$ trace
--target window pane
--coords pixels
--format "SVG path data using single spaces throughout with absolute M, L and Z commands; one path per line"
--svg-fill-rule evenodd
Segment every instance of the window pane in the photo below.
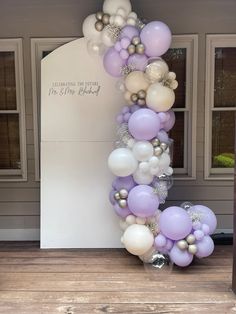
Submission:
M 234 145 L 235 123 L 235 113 L 228 111 L 220 112 L 216 111 L 218 112 L 213 112 L 212 121 L 212 167 L 215 168 L 223 167 L 230 168 L 234 167 Z
M 176 95 L 175 103 L 173 107 L 174 108 L 184 108 L 185 106 L 185 98 L 186 76 L 186 48 L 172 48 L 167 51 L 167 53 L 163 55 L 163 58 L 167 63 L 169 67 L 170 71 L 172 71 L 176 73 L 178 83 L 178 87 L 175 91 L 175 97 Z
M 174 141 L 173 146 L 173 167 L 176 168 L 184 168 L 184 112 L 175 112 L 176 120 L 175 124 L 173 128 L 169 133 L 170 139 L 171 137 Z
M 0 149 L 0 169 L 21 169 L 20 158 L 20 152 L 19 129 L 19 118 L 18 114 L 0 114 L 0 144 L 1 142 Z
M 236 103 L 236 87 L 235 89 L 236 83 L 236 48 L 215 48 L 215 78 L 214 101 L 214 107 L 235 107 Z
M 49 51 L 43 51 L 42 54 L 42 58 L 46 57 L 48 55 L 53 51 L 51 50 Z
M 14 52 L 0 52 L 0 110 L 15 110 L 16 108 L 16 92 L 15 71 L 15 63 Z

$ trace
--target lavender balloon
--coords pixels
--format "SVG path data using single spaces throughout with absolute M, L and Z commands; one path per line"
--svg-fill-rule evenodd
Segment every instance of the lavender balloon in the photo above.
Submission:
M 179 240 L 184 238 L 191 232 L 192 226 L 192 222 L 188 214 L 185 210 L 180 207 L 174 206 L 167 208 L 161 213 L 159 221 L 159 226 L 162 233 L 164 235 L 168 238 L 172 240 Z
M 125 177 L 118 177 L 113 181 L 112 186 L 116 191 L 118 191 L 122 189 L 127 189 L 125 190 L 129 191 L 137 184 L 134 181 L 132 176 L 127 176 Z
M 115 198 L 114 200 L 114 196 L 116 192 L 114 189 L 112 189 L 109 194 L 109 200 L 112 205 L 115 205 L 116 203 Z
M 103 61 L 104 67 L 107 73 L 109 73 L 111 76 L 118 77 L 122 76 L 122 68 L 126 63 L 126 61 L 120 57 L 120 54 L 114 48 L 110 48 L 106 53 L 104 56 Z
M 216 228 L 217 224 L 217 220 L 215 215 L 213 211 L 207 207 L 202 205 L 196 205 L 191 208 L 191 212 L 194 212 L 199 214 L 200 220 L 202 224 L 205 224 L 209 226 L 209 234 L 213 234 Z
M 123 218 L 125 218 L 129 215 L 132 214 L 128 207 L 122 208 L 117 204 L 119 203 L 116 203 L 113 207 L 117 215 Z
M 181 250 L 177 247 L 176 243 L 171 250 L 169 254 L 171 261 L 175 264 L 181 267 L 183 267 L 187 266 L 191 263 L 193 259 L 193 255 L 191 254 L 186 250 Z
M 154 192 L 153 188 L 147 185 L 139 185 L 135 187 L 129 192 L 128 199 L 128 206 L 132 213 L 137 216 L 140 217 L 148 217 L 153 216 L 156 210 L 158 209 L 159 205 L 159 201 L 158 197 Z
M 196 243 L 197 247 L 197 251 L 196 256 L 200 258 L 206 257 L 212 254 L 212 253 L 214 249 L 214 243 L 211 237 L 209 236 L 204 236 L 204 237 L 201 241 L 197 241 Z
M 148 58 L 143 54 L 132 54 L 128 59 L 127 63 L 132 69 L 137 70 L 144 71 L 146 67 L 148 62 Z
M 155 112 L 150 109 L 142 109 L 135 111 L 131 116 L 128 123 L 128 125 L 129 131 L 134 138 L 140 140 L 150 140 L 156 136 L 160 129 L 160 120 L 158 116 Z
M 168 120 L 162 123 L 162 128 L 165 129 L 163 130 L 167 132 L 172 129 L 175 123 L 175 114 L 173 110 L 169 110 L 167 113 L 169 114 L 169 116 Z
M 162 55 L 169 49 L 171 42 L 171 34 L 170 30 L 167 25 L 162 22 L 158 21 L 154 21 L 149 23 L 142 29 L 140 36 L 142 42 L 145 46 L 145 54 L 149 56 L 150 57 L 157 57 Z
M 136 27 L 129 25 L 125 26 L 121 31 L 121 35 L 120 37 L 121 39 L 126 37 L 130 39 L 131 41 L 133 37 L 139 36 L 139 31 Z

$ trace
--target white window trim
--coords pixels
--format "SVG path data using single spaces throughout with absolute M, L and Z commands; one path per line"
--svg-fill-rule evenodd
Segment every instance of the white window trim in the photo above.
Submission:
M 196 180 L 196 128 L 197 96 L 197 82 L 198 60 L 198 35 L 194 35 L 174 35 L 173 38 L 171 48 L 187 48 L 187 62 L 186 67 L 187 71 L 186 80 L 187 85 L 186 88 L 186 109 L 174 109 L 175 112 L 180 111 L 185 112 L 185 129 L 184 152 L 185 168 L 174 169 L 175 179 L 178 180 Z M 32 78 L 33 106 L 34 128 L 34 139 L 35 161 L 35 180 L 40 181 L 39 164 L 39 149 L 38 120 L 38 112 L 40 97 L 39 93 L 40 89 L 40 62 L 43 51 L 49 50 L 53 50 L 62 45 L 77 38 L 31 38 L 31 56 Z M 189 131 L 187 128 L 189 125 Z
M 0 51 L 14 51 L 15 57 L 15 68 L 16 90 L 16 96 L 17 106 L 16 110 L 9 110 L 1 111 L 1 113 L 15 113 L 19 114 L 19 129 L 20 147 L 20 151 L 21 169 L 17 170 L 18 169 L 4 169 L 0 170 L 0 182 L 13 181 L 27 181 L 27 162 L 26 139 L 25 112 L 24 80 L 23 59 L 22 38 L 17 38 L 15 39 L 0 39 Z
M 75 37 L 71 38 L 72 37 L 67 37 L 63 38 L 31 38 L 31 62 L 32 84 L 32 88 L 33 110 L 33 115 L 34 137 L 34 145 L 35 167 L 35 180 L 40 182 L 40 167 L 39 163 L 40 163 L 39 153 L 40 149 L 39 150 L 40 142 L 39 134 L 38 115 L 38 111 L 40 107 L 40 85 L 41 69 L 40 64 L 42 57 L 43 51 L 47 51 L 54 50 L 59 47 L 71 41 L 76 39 Z
M 215 54 L 215 48 L 220 47 L 236 47 L 236 34 L 218 34 L 210 35 L 210 34 L 206 36 L 206 71 L 205 94 L 205 153 L 204 174 L 205 180 L 233 180 L 234 178 L 233 174 L 234 168 L 211 168 L 212 148 L 212 112 L 215 111 L 230 111 L 228 110 L 236 111 L 236 108 L 214 108 L 214 88 Z
M 197 88 L 198 66 L 198 35 L 194 34 L 189 34 L 187 35 L 173 35 L 172 43 L 170 48 L 186 48 L 187 55 L 186 56 L 186 99 L 186 108 L 182 109 L 178 108 L 173 109 L 174 112 L 185 112 L 185 128 L 184 151 L 184 168 L 174 168 L 174 180 L 196 180 L 196 133 L 197 111 Z

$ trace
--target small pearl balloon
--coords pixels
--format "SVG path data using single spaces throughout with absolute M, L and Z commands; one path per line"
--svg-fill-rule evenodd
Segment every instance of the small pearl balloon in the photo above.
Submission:
M 136 222 L 136 217 L 133 215 L 128 215 L 126 218 L 126 223 L 129 225 L 135 224 Z
M 194 244 L 196 240 L 195 236 L 192 234 L 191 234 L 187 236 L 186 240 L 188 243 L 189 244 Z
M 103 17 L 103 12 L 97 12 L 96 15 L 96 19 L 101 21 Z
M 128 191 L 125 189 L 121 189 L 119 192 L 120 198 L 125 199 L 128 197 Z
M 169 85 L 171 89 L 175 90 L 178 86 L 178 84 L 177 80 L 173 80 Z
M 125 208 L 127 205 L 127 201 L 124 199 L 120 199 L 118 202 L 118 203 L 121 208 Z
M 101 32 L 103 30 L 104 26 L 104 25 L 101 21 L 97 21 L 95 24 L 95 27 L 97 31 Z
M 146 222 L 146 218 L 142 217 L 136 217 L 136 223 L 139 224 L 144 225 Z
M 108 14 L 104 14 L 102 18 L 102 21 L 104 25 L 108 25 L 109 23 L 110 15 Z
M 161 143 L 160 146 L 162 149 L 163 150 L 165 151 L 167 148 L 169 146 L 165 143 Z
M 135 49 L 136 51 L 136 53 L 140 54 L 144 54 L 145 48 L 143 44 L 138 44 Z
M 195 254 L 197 253 L 197 246 L 194 244 L 192 244 L 188 246 L 188 252 L 194 255 Z
M 161 147 L 155 147 L 154 150 L 154 155 L 156 156 L 160 156 L 163 152 L 163 151 Z
M 144 106 L 146 103 L 145 99 L 138 99 L 137 104 L 141 106 Z
M 141 99 L 145 99 L 146 95 L 146 92 L 144 90 L 140 90 L 137 95 L 138 95 L 138 98 Z
M 137 102 L 138 100 L 138 95 L 137 94 L 133 94 L 131 95 L 131 99 L 133 102 Z
M 202 224 L 202 230 L 206 236 L 207 235 L 210 233 L 210 229 L 208 225 L 206 224 Z
M 160 143 L 159 139 L 156 138 L 151 141 L 151 142 L 154 147 L 156 147 L 160 145 Z
M 128 50 L 122 49 L 121 49 L 120 53 L 119 53 L 121 58 L 124 60 L 128 59 L 129 55 L 130 54 L 126 51 Z
M 179 249 L 184 250 L 188 248 L 188 244 L 185 240 L 181 240 L 177 242 L 177 245 Z
M 120 200 L 120 196 L 119 192 L 116 192 L 114 195 L 115 200 Z
M 136 46 L 136 45 L 140 44 L 140 37 L 136 36 L 134 38 L 133 36 L 132 43 L 132 44 Z
M 128 46 L 128 50 L 127 48 L 129 54 L 131 55 L 135 53 L 135 46 L 131 44 L 131 45 Z
M 176 74 L 174 72 L 170 72 L 167 74 L 167 78 L 170 80 L 175 80 L 176 78 Z

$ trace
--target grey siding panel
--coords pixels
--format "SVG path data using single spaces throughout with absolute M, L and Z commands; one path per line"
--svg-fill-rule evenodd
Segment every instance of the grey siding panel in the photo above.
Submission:
M 14 38 L 19 37 L 23 38 L 25 89 L 26 111 L 27 145 L 28 173 L 28 182 L 0 182 L 0 229 L 6 229 L 39 228 L 39 183 L 34 181 L 34 158 L 33 115 L 30 52 L 30 37 L 78 37 L 82 35 L 81 26 L 83 21 L 86 16 L 101 9 L 102 0 L 51 0 L 47 1 L 37 0 L 14 0 L 0 1 L 0 38 Z M 219 221 L 218 228 L 227 229 L 232 228 L 233 193 L 233 182 L 225 181 L 204 181 L 204 100 L 205 78 L 205 33 L 236 33 L 236 25 L 235 20 L 236 4 L 235 0 L 222 1 L 218 0 L 179 0 L 174 9 L 173 0 L 132 0 L 133 8 L 141 17 L 145 17 L 149 20 L 161 20 L 167 23 L 175 34 L 199 34 L 198 98 L 197 121 L 197 181 L 175 181 L 165 206 L 182 203 L 187 200 L 196 203 L 201 203 L 212 208 L 216 213 Z

